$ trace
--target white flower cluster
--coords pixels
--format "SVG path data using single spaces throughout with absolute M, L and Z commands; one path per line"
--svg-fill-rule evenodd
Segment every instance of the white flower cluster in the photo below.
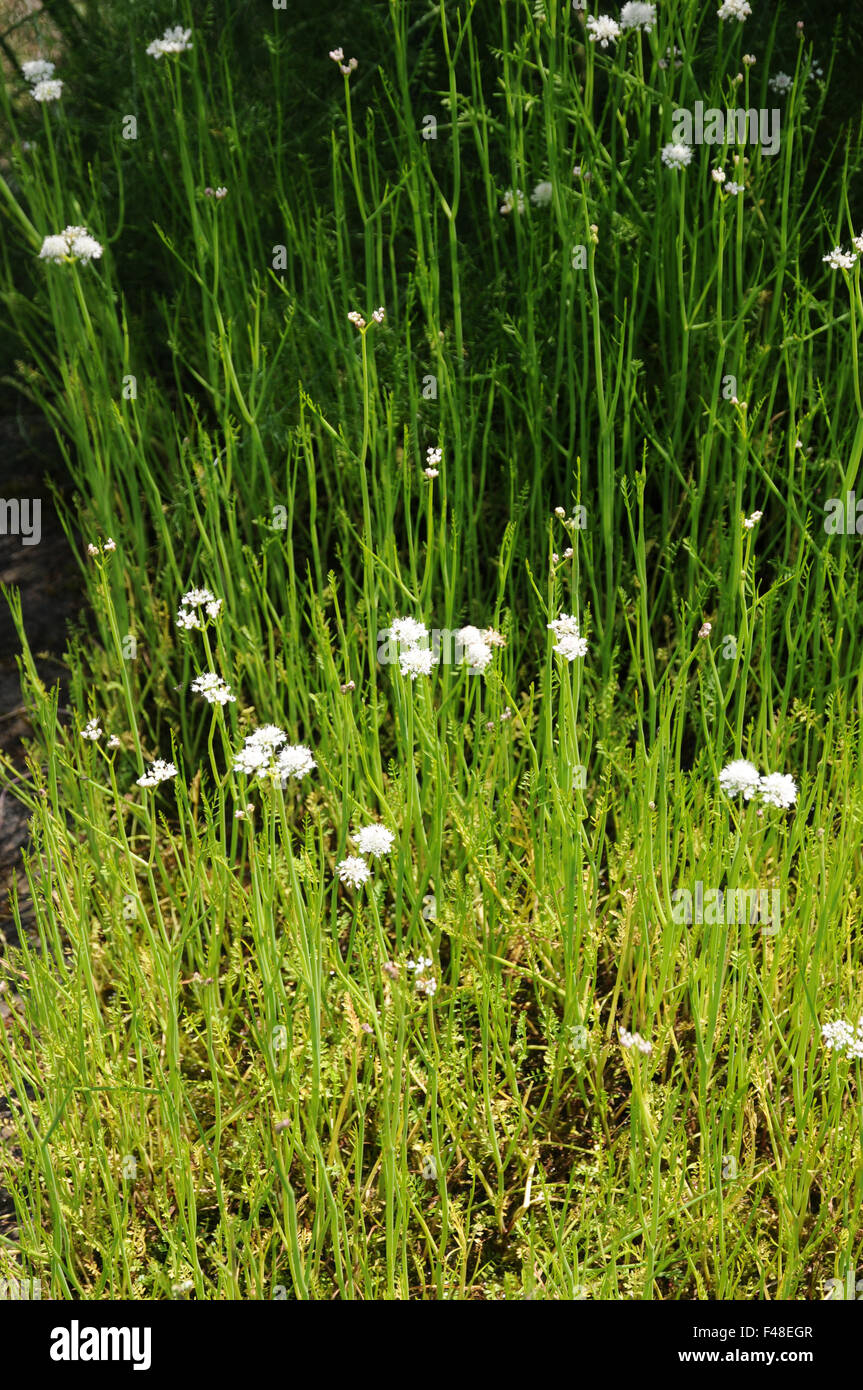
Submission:
M 358 68 L 358 61 L 354 56 L 345 62 L 344 59 L 344 53 L 343 48 L 339 47 L 329 51 L 329 55 L 330 59 L 337 63 L 343 76 L 347 77 Z
M 468 625 L 456 631 L 456 652 L 461 654 L 462 664 L 468 664 L 474 673 L 482 673 L 490 663 L 493 657 L 492 642 L 489 641 L 489 633 L 496 637 L 492 630 L 481 631 L 476 626 Z
M 751 7 L 747 0 L 724 0 L 717 14 L 721 20 L 736 19 L 741 23 L 752 14 Z
M 162 759 L 156 759 L 151 764 L 150 771 L 137 779 L 137 785 L 143 787 L 153 787 L 162 782 L 167 781 L 177 776 L 177 769 L 175 765 Z
M 409 617 L 394 619 L 389 630 L 390 637 L 399 647 L 398 657 L 401 673 L 414 681 L 420 675 L 430 675 L 432 667 L 440 661 L 439 652 L 429 645 L 429 631 L 424 623 Z M 471 674 L 483 673 L 493 658 L 493 648 L 506 646 L 506 639 L 493 628 L 481 630 L 472 625 L 466 625 L 451 634 L 454 639 L 454 660 L 459 664 L 469 666 Z M 450 661 L 448 652 L 444 660 Z
M 39 81 L 31 86 L 31 94 L 35 101 L 42 103 L 59 100 L 62 96 L 63 82 L 57 79 Z
M 341 882 L 357 887 L 368 881 L 371 875 L 371 870 L 364 856 L 368 856 L 374 859 L 389 854 L 395 841 L 395 835 L 386 827 L 379 823 L 370 823 L 359 830 L 353 838 L 357 844 L 358 854 L 348 856 L 336 865 L 336 873 Z
M 620 37 L 621 27 L 611 16 L 601 15 L 596 17 L 591 16 L 586 21 L 590 42 L 599 42 L 602 48 L 606 49 L 610 41 L 615 41 Z
M 433 666 L 437 661 L 437 656 L 430 647 L 419 645 L 428 640 L 429 632 L 424 624 L 410 617 L 396 619 L 392 624 L 390 630 L 392 638 L 399 644 L 399 664 L 402 674 L 409 677 L 413 682 L 420 675 L 430 675 Z
M 656 23 L 656 5 L 652 3 L 642 3 L 638 0 L 627 0 L 621 11 L 620 24 L 622 29 L 638 28 L 649 34 Z
M 841 246 L 837 246 L 821 259 L 834 270 L 851 270 L 857 259 L 857 252 L 843 252 Z M 863 238 L 853 238 L 853 244 L 863 250 Z
M 378 858 L 390 852 L 396 836 L 381 823 L 373 823 L 361 828 L 355 838 L 360 855 L 367 855 L 373 858 Z
M 427 450 L 427 465 L 424 471 L 426 477 L 431 479 L 439 476 L 439 468 L 436 466 L 442 462 L 442 449 L 439 447 L 435 448 L 429 447 Z
M 223 705 L 236 701 L 236 697 L 231 693 L 227 684 L 221 676 L 211 672 L 206 672 L 195 678 L 191 685 L 192 692 L 202 694 L 208 703 Z
M 693 155 L 692 147 L 684 143 L 668 142 L 661 151 L 661 160 L 670 169 L 678 169 L 685 168 L 691 163 Z
M 192 49 L 193 45 L 189 42 L 192 31 L 179 25 L 172 28 L 166 28 L 162 38 L 151 41 L 146 50 L 147 55 L 157 59 L 169 54 L 178 54 Z
M 21 66 L 24 77 L 30 84 L 51 78 L 55 70 L 55 63 L 40 58 L 23 62 Z
M 90 542 L 87 547 L 87 552 L 89 556 L 94 558 L 100 556 L 104 553 L 113 553 L 116 549 L 116 543 L 110 536 L 105 542 L 98 545 Z
M 290 779 L 300 780 L 317 766 L 310 749 L 304 745 L 290 745 L 286 743 L 287 736 L 279 726 L 267 725 L 256 730 L 245 738 L 244 747 L 235 756 L 234 771 L 278 783 L 285 787 Z
M 523 192 L 518 188 L 514 190 L 510 188 L 506 190 L 503 200 L 500 206 L 499 210 L 502 215 L 509 215 L 516 209 L 519 214 L 523 214 L 525 210 L 525 201 Z
M 729 796 L 743 795 L 747 802 L 757 795 L 765 804 L 784 809 L 794 806 L 797 799 L 797 787 L 791 775 L 776 773 L 761 775 L 753 764 L 747 760 L 737 759 L 725 766 L 719 774 L 719 784 L 722 791 Z
M 581 635 L 577 619 L 573 616 L 562 613 L 560 617 L 547 624 L 557 640 L 553 650 L 568 661 L 583 657 L 587 654 L 588 647 L 586 639 Z
M 210 590 L 205 588 L 193 588 L 183 595 L 177 615 L 177 625 L 186 630 L 200 630 L 202 626 L 200 609 L 204 609 L 205 619 L 216 619 L 219 615 L 222 605 L 222 600 L 216 598 Z
M 370 869 L 364 858 L 357 856 L 348 856 L 336 865 L 336 871 L 340 881 L 352 887 L 359 887 L 371 877 Z
M 81 730 L 81 737 L 86 740 L 96 742 L 101 736 L 103 731 L 99 723 L 97 718 L 91 718 Z
M 545 207 L 549 206 L 552 200 L 553 190 L 553 184 L 549 181 L 542 181 L 537 183 L 531 195 L 531 201 L 534 206 L 541 207 Z
M 67 226 L 61 234 L 45 236 L 39 254 L 40 258 L 57 263 L 65 263 L 79 262 L 83 264 L 89 264 L 91 260 L 101 258 L 104 248 L 87 231 L 85 226 Z
M 644 1038 L 637 1032 L 630 1032 L 623 1027 L 619 1027 L 619 1037 L 621 1046 L 626 1049 L 634 1048 L 645 1055 L 649 1055 L 652 1051 L 652 1043 Z
M 674 69 L 680 69 L 683 65 L 681 54 L 683 51 L 672 45 L 666 48 L 666 56 L 658 61 L 658 67 L 663 70 L 669 69 L 673 62 Z
M 21 64 L 22 73 L 30 85 L 30 91 L 34 100 L 41 103 L 59 100 L 62 94 L 63 81 L 53 78 L 55 67 L 54 63 L 40 58 L 27 61 Z
M 783 72 L 778 72 L 775 76 L 771 77 L 768 82 L 770 89 L 778 93 L 783 94 L 790 90 L 793 85 L 793 78 L 789 75 Z
M 850 1058 L 863 1059 L 863 1014 L 857 1021 L 856 1031 L 849 1022 L 841 1019 L 822 1025 L 822 1037 L 825 1048 L 833 1050 Z
M 405 966 L 415 974 L 415 986 L 416 990 L 430 997 L 434 995 L 437 989 L 437 982 L 435 977 L 430 974 L 433 963 L 431 958 L 421 956 L 415 961 L 408 959 Z
M 363 331 L 366 327 L 366 319 L 357 311 L 350 311 L 347 316 L 348 320 L 356 326 L 358 330 Z M 383 322 L 385 317 L 385 308 L 382 306 L 372 312 L 372 317 L 373 321 L 379 324 Z

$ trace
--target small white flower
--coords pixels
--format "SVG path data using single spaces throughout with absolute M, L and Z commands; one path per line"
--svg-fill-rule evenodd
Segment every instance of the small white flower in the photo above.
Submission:
M 336 865 L 336 871 L 341 882 L 346 883 L 353 887 L 358 887 L 369 879 L 371 875 L 370 868 L 364 859 L 357 856 L 348 856 Z
M 101 737 L 103 731 L 96 718 L 91 718 L 80 732 L 80 736 L 85 740 L 96 741 Z
M 520 189 L 507 189 L 504 195 L 504 199 L 500 206 L 499 210 L 502 215 L 510 215 L 515 208 L 519 214 L 523 214 L 525 210 L 525 201 L 523 193 Z
M 783 809 L 793 806 L 797 799 L 797 788 L 793 778 L 788 774 L 772 773 L 760 777 L 759 791 L 762 802 Z
M 362 315 L 361 315 L 356 311 L 350 311 L 347 316 L 348 320 L 352 323 L 359 329 L 365 328 L 366 322 Z
M 73 258 L 84 264 L 89 264 L 91 260 L 101 258 L 103 251 L 102 246 L 91 236 L 85 232 L 76 236 L 71 239 L 69 250 Z
M 751 7 L 747 0 L 724 0 L 717 14 L 722 21 L 733 18 L 742 23 L 752 12 Z
M 839 269 L 848 270 L 852 269 L 857 257 L 856 253 L 844 253 L 839 245 L 830 252 L 826 255 L 822 257 L 822 261 L 828 264 L 832 270 L 837 270 Z
M 688 144 L 669 142 L 663 148 L 661 152 L 661 160 L 668 168 L 675 169 L 686 168 L 691 162 L 694 153 Z
M 181 26 L 176 26 L 165 30 L 162 38 L 152 41 L 146 50 L 147 55 L 157 59 L 168 54 L 178 54 L 192 49 L 193 45 L 189 41 L 192 31 Z
M 743 525 L 745 529 L 749 530 L 754 529 L 754 527 L 762 517 L 763 513 L 760 511 L 755 511 L 752 515 L 744 520 Z
M 757 60 L 754 54 L 742 54 L 742 63 L 748 67 L 755 65 Z
M 668 69 L 672 62 L 676 70 L 683 66 L 682 59 L 679 55 L 682 51 L 678 50 L 676 46 L 669 46 L 666 50 L 666 57 L 657 61 L 660 69 L 664 70 Z
M 577 619 L 573 616 L 562 613 L 560 617 L 547 624 L 548 629 L 552 630 L 557 640 L 553 650 L 568 661 L 583 657 L 587 654 L 588 647 L 586 639 L 581 635 Z
M 709 635 L 712 629 L 712 624 L 709 622 L 705 622 L 699 630 L 698 635 L 699 639 L 706 639 Z
M 597 17 L 592 16 L 587 19 L 587 28 L 589 32 L 589 38 L 591 42 L 599 42 L 603 50 L 608 47 L 609 42 L 615 41 L 620 37 L 621 29 L 617 22 L 611 16 L 601 15 Z
M 68 258 L 68 244 L 64 235 L 49 235 L 44 238 L 39 255 L 41 259 L 45 259 L 59 263 Z
M 193 692 L 202 694 L 208 703 L 223 705 L 229 702 L 235 702 L 236 698 L 231 692 L 227 684 L 221 676 L 211 672 L 207 672 L 197 676 L 190 686 Z
M 279 751 L 275 764 L 275 775 L 284 787 L 289 779 L 300 780 L 316 768 L 317 764 L 309 748 L 303 745 L 288 745 Z
M 644 1038 L 637 1032 L 630 1032 L 623 1027 L 619 1027 L 619 1035 L 620 1043 L 623 1048 L 628 1049 L 633 1047 L 644 1055 L 649 1055 L 652 1051 L 652 1043 Z
M 538 207 L 546 207 L 550 205 L 553 193 L 553 184 L 549 181 L 540 181 L 535 187 L 531 195 L 531 203 Z
M 399 653 L 399 664 L 402 675 L 407 676 L 413 681 L 420 675 L 430 675 L 433 666 L 437 659 L 433 651 L 429 648 L 422 648 L 414 645 L 407 650 Z
M 859 235 L 852 237 L 852 243 L 858 252 L 863 253 L 863 235 Z
M 175 765 L 162 759 L 157 759 L 151 763 L 150 772 L 137 779 L 137 785 L 144 787 L 152 787 L 177 776 L 177 769 Z
M 272 761 L 272 749 L 258 744 L 254 744 L 247 740 L 245 747 L 235 755 L 233 770 L 249 776 L 254 775 L 265 776 L 271 771 Z
M 104 544 L 104 550 L 109 553 L 116 551 L 116 543 L 113 539 L 109 537 Z
M 340 71 L 343 76 L 349 76 L 358 67 L 358 61 L 355 57 L 351 57 L 346 64 L 342 63 L 339 64 Z
M 720 167 L 711 171 L 711 177 L 716 183 L 721 184 L 725 182 L 726 178 L 725 170 Z
M 337 63 L 343 62 L 344 58 L 344 50 L 340 47 L 329 51 L 329 55 L 330 59 Z
M 744 185 L 729 180 L 725 185 L 725 191 L 730 195 L 734 196 L 745 192 Z
M 775 92 L 785 94 L 793 85 L 793 78 L 789 75 L 783 72 L 779 72 L 768 80 L 768 86 Z
M 430 448 L 427 449 L 427 463 L 429 467 L 434 467 L 442 462 L 442 450 L 440 447 L 436 448 Z
M 219 616 L 222 606 L 222 600 L 216 598 L 210 590 L 205 588 L 193 588 L 181 597 L 181 606 L 177 614 L 177 625 L 186 630 L 199 630 L 203 627 L 200 619 L 201 615 L 199 610 L 203 609 L 207 618 L 215 620 Z
M 429 634 L 425 624 L 410 617 L 397 619 L 392 623 L 390 631 L 393 639 L 401 645 L 413 646 L 427 638 Z
M 493 652 L 491 646 L 486 640 L 483 633 L 477 627 L 468 625 L 460 629 L 455 633 L 456 645 L 456 655 L 460 654 L 462 663 L 471 667 L 474 673 L 480 673 L 489 665 L 493 658 Z
M 822 1037 L 825 1048 L 834 1050 L 840 1053 L 844 1053 L 850 1058 L 863 1059 L 863 1016 L 860 1016 L 855 1030 L 852 1024 L 843 1019 L 839 1019 L 822 1026 Z
M 430 467 L 426 467 L 423 471 L 425 476 L 430 479 L 435 478 L 439 476 L 439 470 L 435 468 Z
M 103 248 L 94 238 L 89 235 L 85 227 L 67 226 L 62 234 L 46 236 L 39 254 L 41 258 L 58 262 L 78 260 L 85 264 L 102 256 Z
M 437 991 L 437 980 L 428 973 L 432 968 L 433 963 L 431 958 L 421 956 L 415 961 L 409 958 L 406 963 L 407 969 L 415 973 L 415 986 L 416 990 L 430 997 Z
M 372 317 L 375 322 L 379 324 L 383 322 L 385 317 L 385 308 L 382 306 L 372 312 Z
M 745 800 L 750 800 L 759 790 L 761 779 L 757 769 L 751 762 L 741 759 L 737 759 L 725 766 L 719 774 L 719 788 L 729 796 L 734 796 L 743 793 Z
M 47 79 L 39 81 L 32 86 L 31 94 L 35 101 L 42 103 L 60 100 L 64 83 L 58 79 Z
M 115 750 L 121 747 L 121 742 L 118 736 L 113 733 L 109 738 L 106 745 L 109 750 Z
M 23 62 L 21 66 L 22 72 L 26 80 L 31 83 L 36 83 L 42 80 L 51 78 L 55 70 L 55 63 L 42 59 L 36 59 Z
M 415 961 L 409 957 L 406 963 L 406 969 L 420 973 L 425 972 L 433 963 L 431 958 L 421 956 Z
M 639 0 L 627 0 L 621 11 L 620 22 L 622 29 L 638 28 L 649 33 L 656 22 L 656 5 L 652 3 L 639 3 Z
M 266 725 L 260 727 L 246 738 L 246 743 L 255 746 L 274 749 L 286 741 L 286 735 L 282 729 L 274 725 Z
M 181 598 L 181 602 L 184 606 L 195 607 L 201 606 L 214 600 L 214 596 L 210 590 L 205 588 L 193 588 L 186 592 Z
M 377 858 L 389 853 L 395 840 L 395 835 L 382 824 L 371 824 L 361 828 L 355 838 L 360 855 L 368 855 L 373 858 Z

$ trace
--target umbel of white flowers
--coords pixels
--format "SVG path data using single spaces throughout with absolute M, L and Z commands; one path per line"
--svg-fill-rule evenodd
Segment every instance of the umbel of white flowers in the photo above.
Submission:
M 548 629 L 552 630 L 557 640 L 553 650 L 568 661 L 585 656 L 588 649 L 586 640 L 581 634 L 577 619 L 573 616 L 562 613 L 560 617 L 547 624 Z
M 797 787 L 791 775 L 776 773 L 761 775 L 752 763 L 743 759 L 737 759 L 725 766 L 719 774 L 719 783 L 721 790 L 730 797 L 742 794 L 746 802 L 757 796 L 763 803 L 783 809 L 793 806 L 797 799 Z
M 264 725 L 245 738 L 244 747 L 235 756 L 234 771 L 257 777 L 261 781 L 269 781 L 286 786 L 289 780 L 300 780 L 314 770 L 317 765 L 309 748 L 303 745 L 289 745 L 284 731 L 276 725 Z
M 45 236 L 39 255 L 40 258 L 57 264 L 64 263 L 70 264 L 79 262 L 86 265 L 103 255 L 103 247 L 87 231 L 85 226 L 67 226 L 61 234 Z
M 152 41 L 146 49 L 147 55 L 157 60 L 169 54 L 179 54 L 191 50 L 193 46 L 190 41 L 192 30 L 178 26 L 166 28 L 162 38 Z

